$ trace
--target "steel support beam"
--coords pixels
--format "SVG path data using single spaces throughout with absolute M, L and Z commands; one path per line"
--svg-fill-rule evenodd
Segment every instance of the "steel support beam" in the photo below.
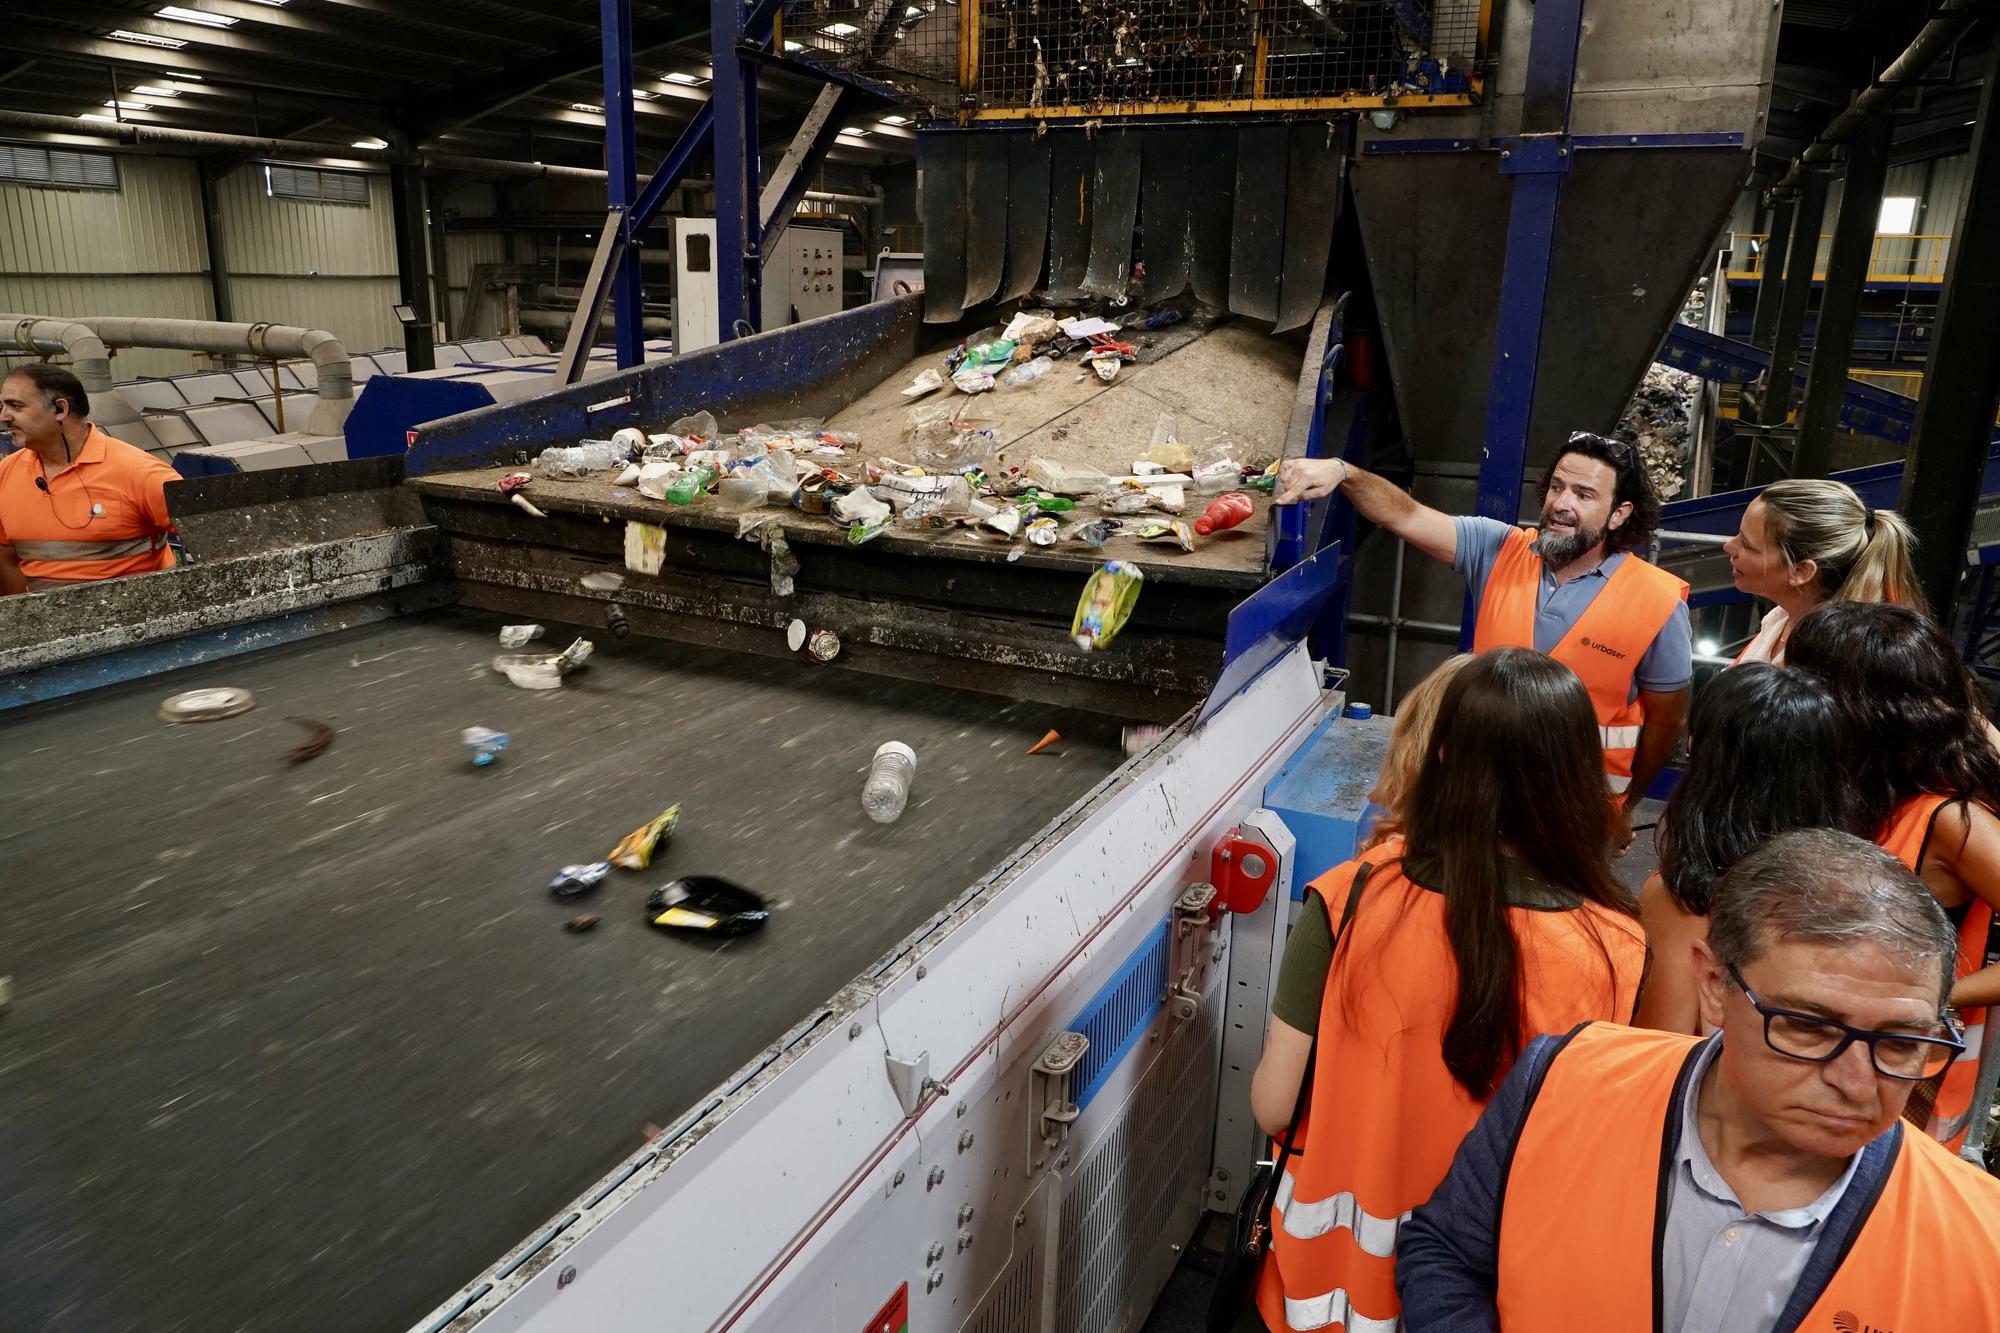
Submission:
M 394 239 L 401 300 L 415 312 L 415 320 L 404 325 L 407 370 L 414 372 L 435 369 L 435 356 L 422 175 L 413 167 L 398 164 L 390 169 Z
M 1788 419 L 1792 386 L 1808 302 L 1812 292 L 1813 277 L 1828 188 L 1828 173 L 1823 167 L 1808 170 L 1803 177 L 1787 259 L 1785 281 L 1771 349 L 1771 367 L 1758 420 L 1766 426 L 1781 425 Z
M 1883 114 L 1866 122 L 1848 144 L 1846 169 L 1819 312 L 1807 386 L 1800 412 L 1797 447 L 1792 464 L 1792 476 L 1816 478 L 1828 475 L 1851 363 L 1856 325 L 1875 238 L 1895 119 Z
M 640 191 L 631 213 L 630 224 L 635 238 L 655 220 L 669 195 L 684 182 L 693 158 L 711 149 L 713 138 L 714 108 L 712 100 L 703 105 Z
M 1797 205 L 1797 194 L 1788 191 L 1773 198 L 1770 220 L 1761 254 L 1761 272 L 1749 341 L 1756 346 L 1769 351 L 1776 328 L 1784 284 L 1785 270 Z
M 644 361 L 642 266 L 639 259 L 640 235 L 630 224 L 639 193 L 635 140 L 632 12 L 630 0 L 600 0 L 600 13 L 606 143 L 608 224 L 617 223 L 623 242 L 606 277 L 612 285 L 615 305 L 617 365 L 624 370 Z M 579 315 L 586 302 L 579 300 Z
M 1951 231 L 1954 243 L 1939 302 L 1900 508 L 1923 539 L 1916 550 L 1917 577 L 1941 624 L 1948 626 L 1965 561 L 2000 395 L 2000 238 L 2000 40 L 1989 49 L 1970 155 L 1971 176 L 1961 213 Z
M 761 253 L 769 254 L 780 232 L 784 229 L 839 133 L 841 115 L 851 105 L 854 95 L 846 86 L 830 83 L 822 87 L 786 151 L 758 197 L 758 232 Z
M 618 268 L 623 252 L 626 229 L 623 214 L 615 208 L 608 213 L 601 231 L 591 266 L 579 291 L 578 305 L 571 318 L 558 366 L 557 382 L 564 386 L 577 383 L 597 337 L 606 304 L 611 294 L 612 278 Z
M 1511 524 L 1518 519 L 1561 186 L 1573 159 L 1567 144 L 1568 121 L 1581 27 L 1583 0 L 1544 0 L 1536 6 L 1530 44 L 1520 147 L 1502 156 L 1501 170 L 1513 179 L 1477 507 L 1477 513 Z
M 235 322 L 231 288 L 222 237 L 220 204 L 216 188 L 220 179 L 220 173 L 213 171 L 209 162 L 200 163 L 197 171 L 203 219 L 204 238 L 215 319 L 220 322 Z
M 710 0 L 711 105 L 715 107 L 714 142 L 717 233 L 715 256 L 718 329 L 723 342 L 758 329 L 761 322 L 761 232 L 757 227 L 756 201 L 760 186 L 756 65 L 743 57 L 738 45 L 759 35 L 749 30 L 744 0 Z

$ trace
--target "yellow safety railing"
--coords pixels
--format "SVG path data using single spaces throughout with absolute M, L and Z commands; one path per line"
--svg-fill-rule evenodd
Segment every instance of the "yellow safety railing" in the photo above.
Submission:
M 1896 284 L 1904 283 L 1939 284 L 1943 281 L 1951 238 L 1944 234 L 1922 234 L 1902 235 L 1885 234 L 1874 237 L 1866 282 Z M 1763 276 L 1763 254 L 1768 233 L 1731 233 L 1731 256 L 1725 277 L 1732 280 L 1759 279 Z M 1824 281 L 1832 236 L 1822 235 L 1815 260 L 1814 281 Z

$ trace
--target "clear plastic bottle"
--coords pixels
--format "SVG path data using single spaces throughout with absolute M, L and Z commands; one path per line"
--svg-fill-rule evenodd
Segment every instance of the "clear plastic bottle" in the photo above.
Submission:
M 862 795 L 862 806 L 870 817 L 879 823 L 893 823 L 903 814 L 916 764 L 916 753 L 907 744 L 892 741 L 884 744 L 876 751 Z
M 1054 363 L 1051 357 L 1043 355 L 1011 367 L 999 379 L 1000 387 L 1015 387 L 1030 383 L 1049 372 L 1053 367 Z

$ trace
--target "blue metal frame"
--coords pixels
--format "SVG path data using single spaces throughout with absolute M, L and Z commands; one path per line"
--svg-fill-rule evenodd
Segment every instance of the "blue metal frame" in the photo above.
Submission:
M 608 278 L 613 285 L 617 357 L 621 369 L 643 363 L 643 292 L 639 229 L 633 225 L 633 207 L 638 197 L 633 96 L 634 83 L 630 0 L 599 0 L 603 68 L 608 208 L 623 232 L 623 248 Z

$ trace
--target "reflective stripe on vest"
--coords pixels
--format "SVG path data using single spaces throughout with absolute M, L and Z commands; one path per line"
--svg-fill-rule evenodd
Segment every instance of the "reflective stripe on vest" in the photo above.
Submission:
M 18 541 L 14 544 L 17 561 L 94 562 L 127 559 L 155 552 L 166 544 L 165 536 L 109 541 Z
M 1665 1150 L 1668 1128 L 1680 1123 L 1675 1091 L 1696 1057 L 1697 1038 L 1593 1024 L 1582 1029 L 1553 1057 L 1518 1129 L 1500 1210 L 1496 1299 L 1500 1327 L 1512 1330 L 1642 1330 L 1654 1326 L 1658 1201 L 1672 1198 L 1660 1179 L 1676 1162 Z M 1797 1327 L 1803 1333 L 1869 1329 L 1913 1333 L 2000 1329 L 2000 1267 L 1989 1260 L 2000 1251 L 2000 1184 L 1922 1135 L 1907 1132 L 1832 1277 Z
M 1294 1197 L 1296 1180 L 1289 1168 L 1281 1180 L 1275 1204 L 1283 1230 L 1292 1237 L 1309 1240 L 1342 1228 L 1351 1232 L 1361 1249 L 1379 1258 L 1393 1258 L 1401 1224 L 1410 1217 L 1409 1210 L 1394 1218 L 1377 1218 L 1360 1205 L 1352 1193 L 1344 1192 L 1314 1203 L 1302 1203 Z
M 1931 1136 L 1957 1151 L 1970 1124 L 1986 1008 L 1959 1010 L 1959 1018 L 1966 1028 L 1966 1046 L 1937 1083 L 1934 1096 L 1921 1095 L 1933 1086 L 1926 1082 L 1908 1112 Z M 1914 873 L 1919 873 L 1938 812 L 1957 798 L 1927 793 L 1897 805 L 1877 842 Z M 1955 977 L 1961 979 L 1983 966 L 1994 911 L 1982 898 L 1971 898 L 1957 930 L 1958 946 Z
M 1638 738 L 1645 719 L 1643 706 L 1633 695 L 1633 676 L 1640 661 L 1689 589 L 1685 582 L 1629 553 L 1549 654 L 1575 671 L 1589 693 L 1599 726 L 1610 790 L 1622 793 L 1629 784 Z M 1532 550 L 1533 535 L 1517 527 L 1505 539 L 1484 587 L 1475 624 L 1474 652 L 1505 646 L 1534 648 L 1534 626 L 1544 567 Z
M 1374 1319 L 1353 1310 L 1346 1290 L 1339 1288 L 1319 1296 L 1304 1299 L 1284 1298 L 1286 1323 L 1294 1330 L 1309 1330 L 1323 1328 L 1338 1322 L 1343 1324 L 1348 1333 L 1397 1333 L 1403 1327 L 1400 1315 L 1387 1319 Z

